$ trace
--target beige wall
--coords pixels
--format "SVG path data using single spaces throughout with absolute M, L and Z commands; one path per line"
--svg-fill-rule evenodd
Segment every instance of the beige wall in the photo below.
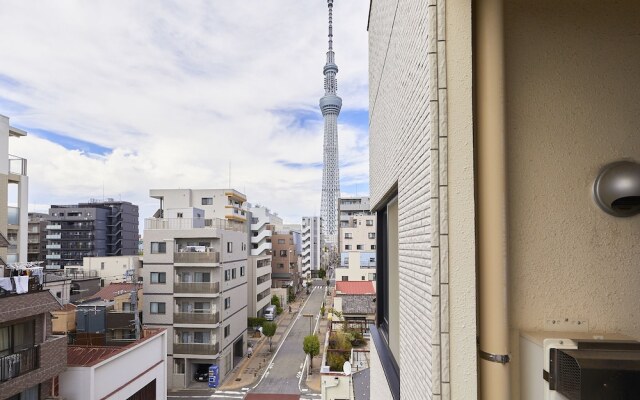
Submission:
M 510 324 L 513 330 L 511 348 L 514 353 L 514 397 L 517 390 L 518 330 L 544 330 L 546 318 L 587 319 L 590 331 L 617 332 L 640 338 L 640 302 L 638 295 L 640 284 L 640 217 L 616 218 L 603 213 L 592 200 L 592 184 L 600 168 L 610 162 L 622 159 L 640 160 L 640 114 L 637 109 L 640 102 L 640 3 L 630 0 L 613 3 L 596 1 L 577 2 L 544 0 L 535 2 L 507 1 L 505 5 L 505 31 L 507 90 L 509 241 Z

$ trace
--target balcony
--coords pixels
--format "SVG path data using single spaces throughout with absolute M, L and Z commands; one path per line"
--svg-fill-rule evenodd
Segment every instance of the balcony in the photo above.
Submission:
M 197 229 L 210 229 L 229 230 L 242 232 L 246 232 L 246 227 L 242 224 L 237 224 L 223 219 L 187 218 L 150 218 L 145 220 L 145 229 L 150 230 L 174 230 Z
M 47 244 L 46 247 L 46 249 L 61 249 L 61 245 L 59 244 Z
M 18 207 L 10 207 L 12 206 L 8 207 L 7 216 L 7 221 L 8 225 L 19 225 L 20 221 L 20 208 Z
M 57 224 L 54 224 L 50 225 L 46 225 L 46 229 L 49 230 L 59 230 L 61 229 L 61 225 Z
M 187 283 L 174 283 L 174 293 L 189 294 L 219 294 L 220 291 L 219 286 L 220 286 L 219 282 L 189 282 Z
M 10 174 L 27 176 L 27 160 L 23 158 L 12 155 L 8 155 L 9 167 L 9 172 Z
M 217 355 L 219 352 L 219 343 L 213 344 L 186 343 L 185 343 L 173 343 L 173 354 L 185 354 L 208 355 Z
M 219 252 L 212 251 L 202 252 L 192 252 L 187 251 L 183 252 L 174 252 L 174 263 L 201 263 L 216 264 L 220 262 L 220 256 Z
M 0 358 L 0 382 L 4 382 L 8 380 L 19 376 L 39 368 L 39 347 L 32 347 Z
M 61 259 L 61 255 L 59 254 L 48 254 L 47 256 L 46 254 L 46 259 L 49 260 L 59 260 Z
M 218 324 L 220 321 L 219 312 L 213 313 L 204 313 L 174 312 L 174 324 Z
M 48 234 L 46 235 L 46 239 L 51 240 L 60 240 L 62 237 L 62 235 L 58 233 L 59 234 Z

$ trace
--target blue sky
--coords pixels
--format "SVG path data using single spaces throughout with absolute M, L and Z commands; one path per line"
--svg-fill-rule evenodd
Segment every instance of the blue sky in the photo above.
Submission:
M 12 125 L 28 131 L 28 136 L 10 141 L 10 152 L 29 159 L 31 211 L 45 211 L 49 204 L 73 203 L 103 196 L 128 200 L 141 205 L 141 219 L 151 216 L 155 202 L 147 196 L 151 188 L 214 188 L 232 186 L 246 193 L 250 202 L 268 206 L 290 223 L 297 223 L 302 215 L 319 215 L 321 178 L 323 121 L 317 103 L 324 93 L 322 72 L 327 44 L 327 8 L 324 0 L 303 1 L 289 0 L 278 1 L 248 0 L 242 2 L 158 1 L 152 6 L 141 0 L 124 2 L 64 0 L 43 3 L 29 0 L 7 0 L 0 15 L 0 38 L 0 51 L 7 56 L 0 66 L 0 113 L 9 117 Z M 334 4 L 334 48 L 339 69 L 339 94 L 344 100 L 339 122 L 341 185 L 343 194 L 368 194 L 368 123 L 367 16 L 369 1 L 351 0 Z

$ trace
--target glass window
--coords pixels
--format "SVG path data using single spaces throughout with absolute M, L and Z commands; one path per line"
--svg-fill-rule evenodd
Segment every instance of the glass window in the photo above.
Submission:
M 236 279 L 237 275 L 237 268 L 234 268 L 231 270 L 232 274 L 232 279 Z
M 166 304 L 163 302 L 151 302 L 150 305 L 150 313 L 153 314 L 165 314 L 166 312 Z
M 231 270 L 225 270 L 224 275 L 224 279 L 225 281 L 229 281 L 231 278 Z
M 245 276 L 245 266 L 241 266 L 240 269 L 240 275 L 241 277 Z
M 210 274 L 209 272 L 194 272 L 194 282 L 203 283 L 207 283 L 211 281 Z
M 228 326 L 225 326 L 224 331 L 224 336 L 225 338 L 229 336 L 230 334 L 230 325 L 226 325 Z
M 227 242 L 227 253 L 231 253 L 233 252 L 232 248 L 233 243 L 231 242 Z
M 287 250 L 280 250 L 279 254 L 281 258 L 282 257 L 287 257 Z
M 228 297 L 224 299 L 224 307 L 225 309 L 229 309 L 231 304 L 231 300 L 230 297 Z
M 208 197 L 204 197 L 203 199 L 202 197 L 201 204 L 204 205 L 212 205 L 213 203 L 213 198 Z
M 376 234 L 374 233 L 369 233 L 368 236 L 369 239 L 374 239 L 376 238 Z
M 174 359 L 174 373 L 177 374 L 184 374 L 185 372 L 185 360 L 183 359 Z
M 278 244 L 285 244 L 285 239 L 278 239 Z
M 366 226 L 373 226 L 373 220 L 366 220 Z
M 363 250 L 363 245 L 357 245 L 356 248 L 357 246 L 357 250 Z
M 345 250 L 350 250 L 352 249 L 352 245 L 345 245 Z
M 344 236 L 345 239 L 352 239 L 353 235 L 352 237 L 352 233 L 345 233 Z
M 166 253 L 166 242 L 151 242 L 151 253 L 154 254 L 162 254 Z
M 166 273 L 164 272 L 151 272 L 150 276 L 151 280 L 151 284 L 162 284 L 166 283 Z

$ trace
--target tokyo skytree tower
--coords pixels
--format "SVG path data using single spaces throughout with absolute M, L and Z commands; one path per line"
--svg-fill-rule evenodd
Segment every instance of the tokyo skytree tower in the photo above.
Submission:
M 320 99 L 319 104 L 324 120 L 324 142 L 321 211 L 323 241 L 337 245 L 338 217 L 338 200 L 340 192 L 337 120 L 342 104 L 342 99 L 336 95 L 337 87 L 336 75 L 338 71 L 333 50 L 332 16 L 333 0 L 327 0 L 329 20 L 328 41 L 328 50 L 326 54 L 326 63 L 323 69 L 325 95 Z

